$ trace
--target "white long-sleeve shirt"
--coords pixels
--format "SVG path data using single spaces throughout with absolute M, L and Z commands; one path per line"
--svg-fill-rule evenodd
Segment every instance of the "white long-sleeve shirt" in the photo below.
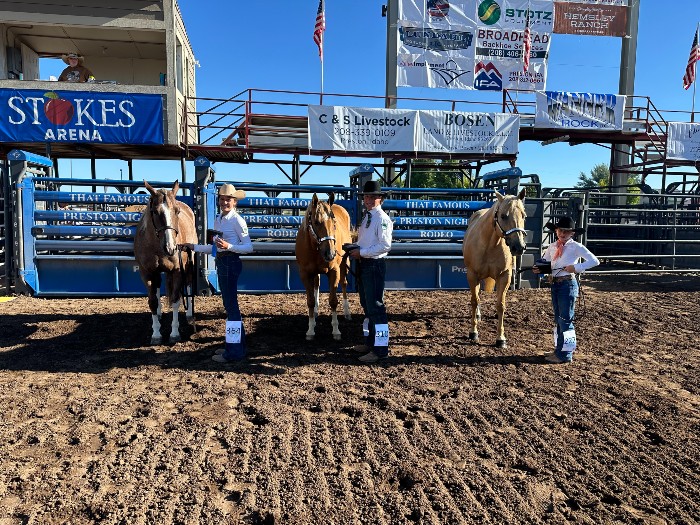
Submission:
M 550 244 L 544 254 L 543 258 L 552 263 L 552 275 L 555 277 L 562 277 L 570 274 L 564 269 L 570 265 L 574 265 L 575 273 L 579 273 L 596 266 L 600 264 L 599 259 L 582 244 L 570 238 L 564 246 L 563 253 L 558 259 L 554 259 L 557 246 L 557 241 Z M 583 262 L 577 262 L 582 258 Z
M 363 258 L 374 258 L 376 259 L 386 257 L 391 248 L 393 224 L 390 218 L 380 206 L 377 206 L 367 213 L 358 228 L 358 244 L 360 247 L 360 256 Z M 367 226 L 369 220 L 369 228 Z
M 221 231 L 223 239 L 231 245 L 225 251 L 217 248 L 217 252 L 229 251 L 240 254 L 247 254 L 253 252 L 253 247 L 245 220 L 233 209 L 228 214 L 224 215 L 219 214 L 215 217 L 213 229 Z M 213 246 L 208 244 L 202 245 L 196 244 L 193 251 L 211 254 Z

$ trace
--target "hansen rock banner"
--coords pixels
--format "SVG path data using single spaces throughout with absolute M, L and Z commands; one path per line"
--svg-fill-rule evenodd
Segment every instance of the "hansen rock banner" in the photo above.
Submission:
M 442 152 L 484 154 L 518 154 L 519 115 L 508 114 L 446 111 L 377 109 L 371 108 L 356 108 L 340 106 L 309 106 L 309 148 L 317 151 Z
M 399 0 L 397 68 L 397 86 L 487 90 L 517 89 L 540 90 L 546 86 L 546 66 L 554 18 L 554 2 L 550 0 L 476 0 L 456 1 L 426 0 Z M 523 36 L 528 12 L 530 17 L 531 40 L 530 67 L 526 73 L 523 69 Z
M 625 103 L 625 96 L 621 95 L 572 92 L 538 91 L 536 95 L 536 106 L 535 127 L 542 128 L 550 128 L 599 130 L 621 130 L 623 125 L 623 118 Z
M 667 151 L 667 158 L 675 160 L 687 160 L 696 162 L 700 161 L 700 123 L 692 123 L 668 122 L 668 128 Z
M 131 94 L 58 90 L 52 91 L 32 90 L 0 89 L 0 142 L 56 142 L 122 144 L 164 144 L 163 113 L 162 95 L 137 95 Z

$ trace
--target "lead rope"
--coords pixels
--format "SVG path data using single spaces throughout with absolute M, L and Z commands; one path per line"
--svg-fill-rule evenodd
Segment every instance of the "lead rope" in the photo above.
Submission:
M 180 289 L 181 297 L 182 296 L 186 312 L 188 310 L 191 299 L 193 317 L 192 320 L 194 332 L 196 335 L 196 324 L 194 314 L 194 291 L 191 296 L 186 294 L 186 279 L 184 279 L 184 266 L 182 258 L 182 251 L 187 252 L 187 257 L 191 258 L 191 252 L 190 248 L 178 245 L 178 255 L 180 270 L 182 276 Z M 196 277 L 194 266 L 194 261 L 192 261 L 190 273 L 192 273 L 191 286 L 194 286 L 194 280 Z

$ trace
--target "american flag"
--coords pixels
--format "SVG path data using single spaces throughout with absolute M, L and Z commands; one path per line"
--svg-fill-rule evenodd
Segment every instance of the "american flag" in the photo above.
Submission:
M 322 62 L 323 60 L 323 34 L 326 28 L 325 17 L 324 0 L 319 0 L 319 5 L 318 7 L 313 35 L 313 40 L 317 45 L 319 49 L 319 56 Z
M 683 80 L 683 87 L 687 90 L 692 85 L 696 78 L 696 63 L 700 58 L 700 47 L 698 41 L 698 31 L 696 28 L 696 31 L 690 52 Z
M 524 72 L 528 71 L 530 63 L 530 58 L 532 43 L 531 39 L 530 20 L 530 12 L 528 8 L 526 19 L 526 23 L 523 36 L 523 52 Z

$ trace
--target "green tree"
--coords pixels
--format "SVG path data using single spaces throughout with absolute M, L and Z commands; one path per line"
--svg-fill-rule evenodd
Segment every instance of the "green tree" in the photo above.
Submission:
M 589 189 L 600 188 L 604 188 L 608 187 L 610 172 L 608 165 L 604 163 L 599 163 L 594 166 L 588 175 L 584 172 L 580 172 L 579 177 L 579 181 L 575 186 L 575 188 Z
M 464 173 L 464 168 L 460 168 L 457 161 L 452 160 L 420 159 L 420 166 L 413 166 L 411 174 L 410 186 L 414 188 L 471 188 L 471 181 L 469 175 Z M 405 177 L 403 183 L 405 188 L 408 182 Z
M 580 171 L 579 180 L 574 188 L 587 189 L 603 189 L 609 187 L 610 173 L 609 166 L 604 163 L 599 163 L 592 168 L 589 174 Z M 626 192 L 634 194 L 639 194 L 640 190 L 638 186 L 642 178 L 637 174 L 628 175 Z M 627 197 L 627 204 L 637 204 L 640 200 L 637 195 Z

